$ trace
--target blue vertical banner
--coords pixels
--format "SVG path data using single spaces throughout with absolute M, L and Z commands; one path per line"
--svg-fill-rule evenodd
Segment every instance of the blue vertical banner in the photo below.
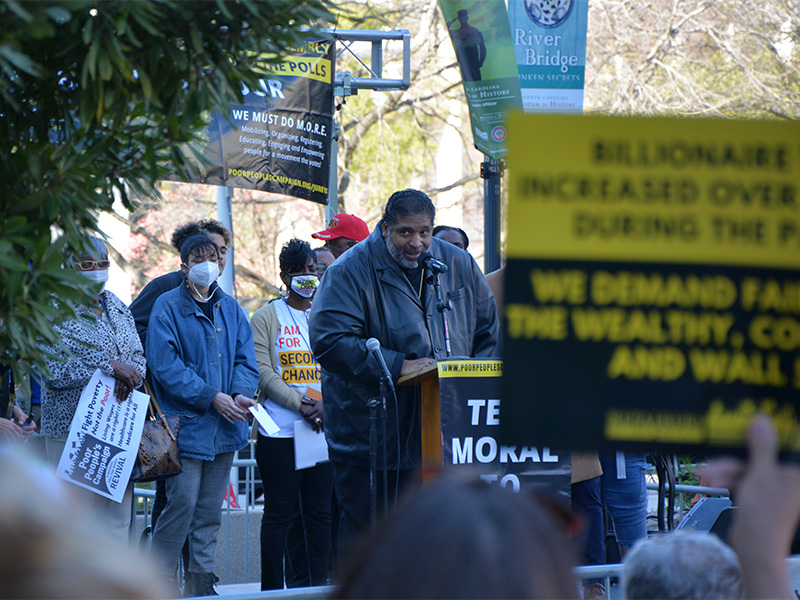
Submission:
M 506 155 L 506 136 L 505 119 L 508 112 L 522 109 L 519 79 L 514 58 L 514 52 L 506 7 L 503 0 L 438 0 L 450 34 L 460 68 L 469 110 L 474 142 L 477 149 L 496 160 Z
M 530 112 L 582 113 L 583 107 L 586 55 L 586 43 L 588 16 L 588 0 L 508 0 L 508 12 L 521 88 L 523 111 Z

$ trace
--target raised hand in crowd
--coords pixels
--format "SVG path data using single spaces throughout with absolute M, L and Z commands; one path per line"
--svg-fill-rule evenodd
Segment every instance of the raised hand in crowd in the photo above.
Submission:
M 800 515 L 800 465 L 778 462 L 779 441 L 776 430 L 769 417 L 760 415 L 750 427 L 748 434 L 749 457 L 746 463 L 727 459 L 713 462 L 704 469 L 703 475 L 710 486 L 730 488 L 738 507 L 731 531 L 731 544 L 740 558 L 746 597 L 752 599 L 781 598 L 793 598 L 786 561 L 789 555 L 791 543 Z

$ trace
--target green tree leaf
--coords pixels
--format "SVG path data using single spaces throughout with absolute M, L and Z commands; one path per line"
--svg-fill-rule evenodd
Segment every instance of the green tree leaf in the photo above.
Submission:
M 220 109 L 237 100 L 240 80 L 254 88 L 260 76 L 242 57 L 264 52 L 281 53 L 299 34 L 299 28 L 318 24 L 320 18 L 332 20 L 329 0 L 209 2 L 198 0 L 155 0 L 36 2 L 0 1 L 0 180 L 5 188 L 0 196 L 0 363 L 11 365 L 19 379 L 24 373 L 45 371 L 45 352 L 36 343 L 58 345 L 52 325 L 75 316 L 75 307 L 86 303 L 92 297 L 84 277 L 62 268 L 63 247 L 83 248 L 88 233 L 97 231 L 99 213 L 111 210 L 116 193 L 130 209 L 136 197 L 159 196 L 157 185 L 180 146 L 196 139 L 203 112 Z

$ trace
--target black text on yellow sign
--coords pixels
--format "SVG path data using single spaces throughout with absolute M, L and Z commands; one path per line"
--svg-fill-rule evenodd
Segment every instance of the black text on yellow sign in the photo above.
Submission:
M 479 361 L 473 360 L 450 360 L 437 362 L 438 378 L 461 378 L 468 377 L 473 378 L 502 377 L 502 373 L 503 365 L 502 360 L 490 360 L 484 359 Z
M 781 355 L 800 351 L 800 280 L 775 277 L 744 276 L 737 280 L 728 275 L 687 273 L 533 268 L 529 274 L 534 304 L 509 303 L 505 311 L 508 337 L 512 339 L 570 340 L 580 343 L 605 342 L 615 345 L 607 367 L 608 378 L 675 380 L 689 372 L 697 382 L 730 383 L 800 387 L 800 360 L 794 362 L 791 373 L 781 371 Z
M 330 60 L 318 57 L 308 57 L 288 56 L 284 58 L 284 62 L 266 65 L 265 70 L 269 73 L 275 75 L 300 77 L 312 79 L 323 82 L 331 83 L 331 76 L 332 72 Z
M 511 262 L 508 276 L 519 285 L 509 287 L 505 314 L 507 366 L 524 356 L 525 376 L 530 378 L 533 391 L 538 380 L 564 396 L 562 406 L 579 405 L 604 389 L 606 405 L 595 403 L 593 417 L 605 441 L 722 447 L 744 440 L 744 422 L 757 410 L 772 414 L 787 445 L 797 424 L 797 401 L 800 379 L 800 275 L 792 271 L 743 268 L 652 265 L 636 263 L 598 263 L 544 260 Z
M 509 193 L 503 388 L 504 428 L 510 443 L 534 442 L 579 449 L 702 450 L 743 448 L 745 427 L 756 410 L 773 415 L 785 446 L 793 448 L 800 421 L 800 124 L 687 119 L 586 117 L 559 115 L 515 115 L 509 119 Z
M 315 366 L 316 362 L 312 352 L 308 351 L 281 351 L 279 354 L 279 362 L 281 367 L 287 367 L 300 365 Z
M 281 377 L 284 382 L 288 384 L 300 384 L 319 383 L 320 379 L 319 370 L 313 367 L 307 368 L 295 367 L 293 368 L 286 368 L 282 370 Z
M 288 384 L 299 384 L 320 383 L 321 379 L 319 369 L 311 351 L 297 351 L 280 351 L 278 354 L 279 364 L 281 368 L 281 379 Z
M 737 122 L 717 120 L 587 117 L 559 115 L 513 115 L 509 120 L 509 163 L 511 175 L 508 240 L 508 257 L 587 258 L 598 260 L 636 260 L 800 268 L 800 122 Z

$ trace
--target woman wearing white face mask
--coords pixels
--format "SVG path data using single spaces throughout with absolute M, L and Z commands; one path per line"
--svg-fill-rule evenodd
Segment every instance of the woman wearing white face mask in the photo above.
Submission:
M 155 301 L 150 315 L 146 343 L 154 391 L 165 414 L 180 417 L 179 446 L 183 470 L 181 474 L 165 481 L 167 503 L 153 530 L 152 550 L 161 557 L 161 567 L 166 576 L 174 579 L 184 541 L 188 538 L 190 549 L 185 593 L 189 596 L 215 595 L 214 585 L 218 578 L 213 573 L 215 546 L 221 519 L 220 509 L 228 484 L 234 453 L 247 445 L 249 407 L 256 405 L 252 398 L 258 383 L 252 333 L 245 314 L 237 302 L 217 285 L 219 250 L 211 239 L 203 234 L 186 238 L 181 247 L 181 269 L 186 275 L 185 284 L 164 293 Z
M 287 532 L 298 506 L 302 504 L 302 519 L 306 543 L 309 573 L 302 573 L 312 586 L 326 584 L 331 538 L 330 504 L 332 492 L 332 472 L 330 463 L 295 471 L 294 444 L 295 421 L 305 420 L 319 435 L 323 435 L 322 401 L 309 400 L 310 390 L 320 391 L 320 371 L 309 345 L 308 315 L 318 280 L 315 256 L 308 243 L 294 238 L 283 247 L 280 256 L 281 280 L 289 291 L 287 295 L 272 302 L 255 313 L 251 321 L 259 370 L 259 397 L 268 413 L 279 427 L 279 431 L 270 435 L 260 428 L 256 450 L 256 458 L 264 485 L 265 503 L 261 530 L 262 590 L 284 588 L 283 558 Z
M 126 401 L 131 391 L 139 386 L 145 374 L 145 359 L 133 318 L 127 306 L 111 292 L 104 289 L 110 264 L 106 245 L 99 237 L 89 236 L 91 254 L 82 256 L 68 255 L 65 266 L 76 270 L 93 283 L 98 295 L 86 306 L 76 308 L 79 317 L 53 326 L 61 335 L 66 348 L 44 348 L 62 360 L 48 359 L 50 378 L 44 380 L 42 388 L 41 430 L 45 438 L 48 461 L 56 467 L 66 443 L 70 426 L 82 391 L 98 368 L 104 373 L 115 378 L 115 397 L 120 402 Z M 97 516 L 106 518 L 109 528 L 122 539 L 127 539 L 131 512 L 132 487 L 129 486 L 121 504 L 77 487 L 72 492 L 90 506 Z

